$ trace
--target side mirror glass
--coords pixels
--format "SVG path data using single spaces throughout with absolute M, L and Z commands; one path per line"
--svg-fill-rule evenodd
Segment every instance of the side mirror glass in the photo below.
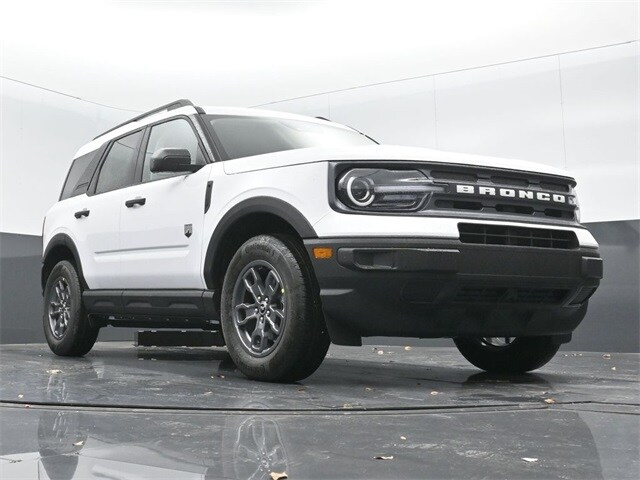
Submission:
M 191 164 L 191 156 L 189 151 L 185 149 L 171 148 L 163 148 L 154 152 L 151 158 L 150 165 L 150 171 L 154 173 L 193 173 L 200 169 L 203 165 L 195 165 Z

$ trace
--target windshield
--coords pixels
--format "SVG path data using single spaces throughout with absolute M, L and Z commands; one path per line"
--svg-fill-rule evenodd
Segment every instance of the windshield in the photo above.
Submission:
M 313 122 L 273 117 L 259 117 L 220 115 L 207 115 L 205 118 L 216 143 L 225 159 L 232 159 L 275 152 L 312 147 L 345 147 L 376 144 L 373 140 L 354 130 L 332 125 Z

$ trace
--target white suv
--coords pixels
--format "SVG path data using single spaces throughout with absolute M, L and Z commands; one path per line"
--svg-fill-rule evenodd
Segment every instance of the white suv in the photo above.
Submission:
M 362 336 L 451 337 L 468 361 L 486 371 L 519 372 L 535 369 L 549 361 L 585 316 L 588 301 L 603 275 L 597 242 L 580 223 L 573 179 L 562 171 L 529 162 L 382 145 L 354 129 L 322 119 L 249 109 L 197 107 L 182 99 L 135 118 L 99 136 L 80 149 L 71 166 L 58 203 L 45 215 L 42 277 L 45 334 L 52 351 L 59 355 L 84 355 L 91 349 L 102 326 L 221 330 L 235 365 L 250 378 L 272 381 L 294 381 L 307 377 L 319 367 L 330 344 L 361 345 Z

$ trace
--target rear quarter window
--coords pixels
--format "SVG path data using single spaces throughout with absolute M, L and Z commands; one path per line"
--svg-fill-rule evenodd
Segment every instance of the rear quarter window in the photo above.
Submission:
M 100 149 L 94 151 L 74 159 L 71 166 L 66 179 L 60 197 L 60 201 L 68 198 L 86 193 L 89 184 L 98 164 Z

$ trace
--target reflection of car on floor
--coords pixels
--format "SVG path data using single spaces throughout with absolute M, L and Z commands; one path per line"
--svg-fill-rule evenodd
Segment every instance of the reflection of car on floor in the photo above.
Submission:
M 260 415 L 217 416 L 221 423 L 201 422 L 197 425 L 181 420 L 181 414 L 169 420 L 150 411 L 146 422 L 157 423 L 164 433 L 162 437 L 156 437 L 153 429 L 127 427 L 126 425 L 110 426 L 110 414 L 69 409 L 43 410 L 39 413 L 38 438 L 41 467 L 51 480 L 78 478 L 139 479 L 148 478 L 197 479 L 237 478 L 256 480 L 267 478 L 271 472 L 282 472 L 288 469 L 287 457 L 278 423 L 268 416 Z M 62 404 L 67 402 L 67 383 L 62 375 L 52 374 L 47 389 L 47 403 Z M 242 408 L 261 410 L 269 406 L 253 402 L 241 404 Z
M 39 473 L 41 479 L 110 479 L 114 480 L 169 479 L 266 479 L 271 472 L 287 472 L 289 478 L 410 478 L 416 477 L 453 478 L 464 472 L 473 472 L 477 478 L 493 478 L 499 471 L 502 478 L 518 478 L 531 474 L 536 478 L 552 478 L 563 472 L 569 479 L 602 478 L 599 452 L 588 423 L 582 417 L 586 412 L 535 408 L 515 409 L 509 406 L 488 409 L 466 408 L 419 414 L 415 411 L 338 412 L 283 414 L 265 412 L 271 406 L 255 401 L 238 402 L 233 412 L 120 409 L 116 411 L 55 407 L 79 393 L 69 392 L 63 375 L 55 374 L 47 389 L 47 408 L 39 411 L 21 409 L 22 414 L 38 415 Z M 544 379 L 529 375 L 519 377 L 519 383 L 544 388 Z M 475 374 L 460 385 L 491 381 L 483 374 Z M 381 462 L 372 457 L 381 453 L 395 455 L 394 462 Z M 520 459 L 528 456 L 541 457 L 534 469 Z M 572 459 L 579 459 L 568 470 L 566 464 Z M 611 448 L 610 443 L 604 441 L 603 448 Z M 600 418 L 597 423 L 606 422 L 606 418 Z M 72 383 L 81 389 L 82 383 Z
M 77 357 L 91 350 L 100 328 L 107 325 L 221 330 L 233 362 L 250 378 L 273 381 L 295 381 L 311 375 L 324 360 L 329 344 L 360 345 L 362 336 L 451 337 L 468 361 L 487 371 L 517 372 L 533 370 L 548 362 L 580 323 L 603 274 L 597 242 L 580 223 L 575 180 L 564 171 L 534 163 L 413 148 L 380 145 L 359 131 L 322 119 L 249 109 L 202 108 L 182 99 L 139 116 L 101 135 L 80 149 L 71 166 L 58 203 L 47 212 L 43 228 L 44 246 L 42 277 L 45 335 L 53 352 Z

